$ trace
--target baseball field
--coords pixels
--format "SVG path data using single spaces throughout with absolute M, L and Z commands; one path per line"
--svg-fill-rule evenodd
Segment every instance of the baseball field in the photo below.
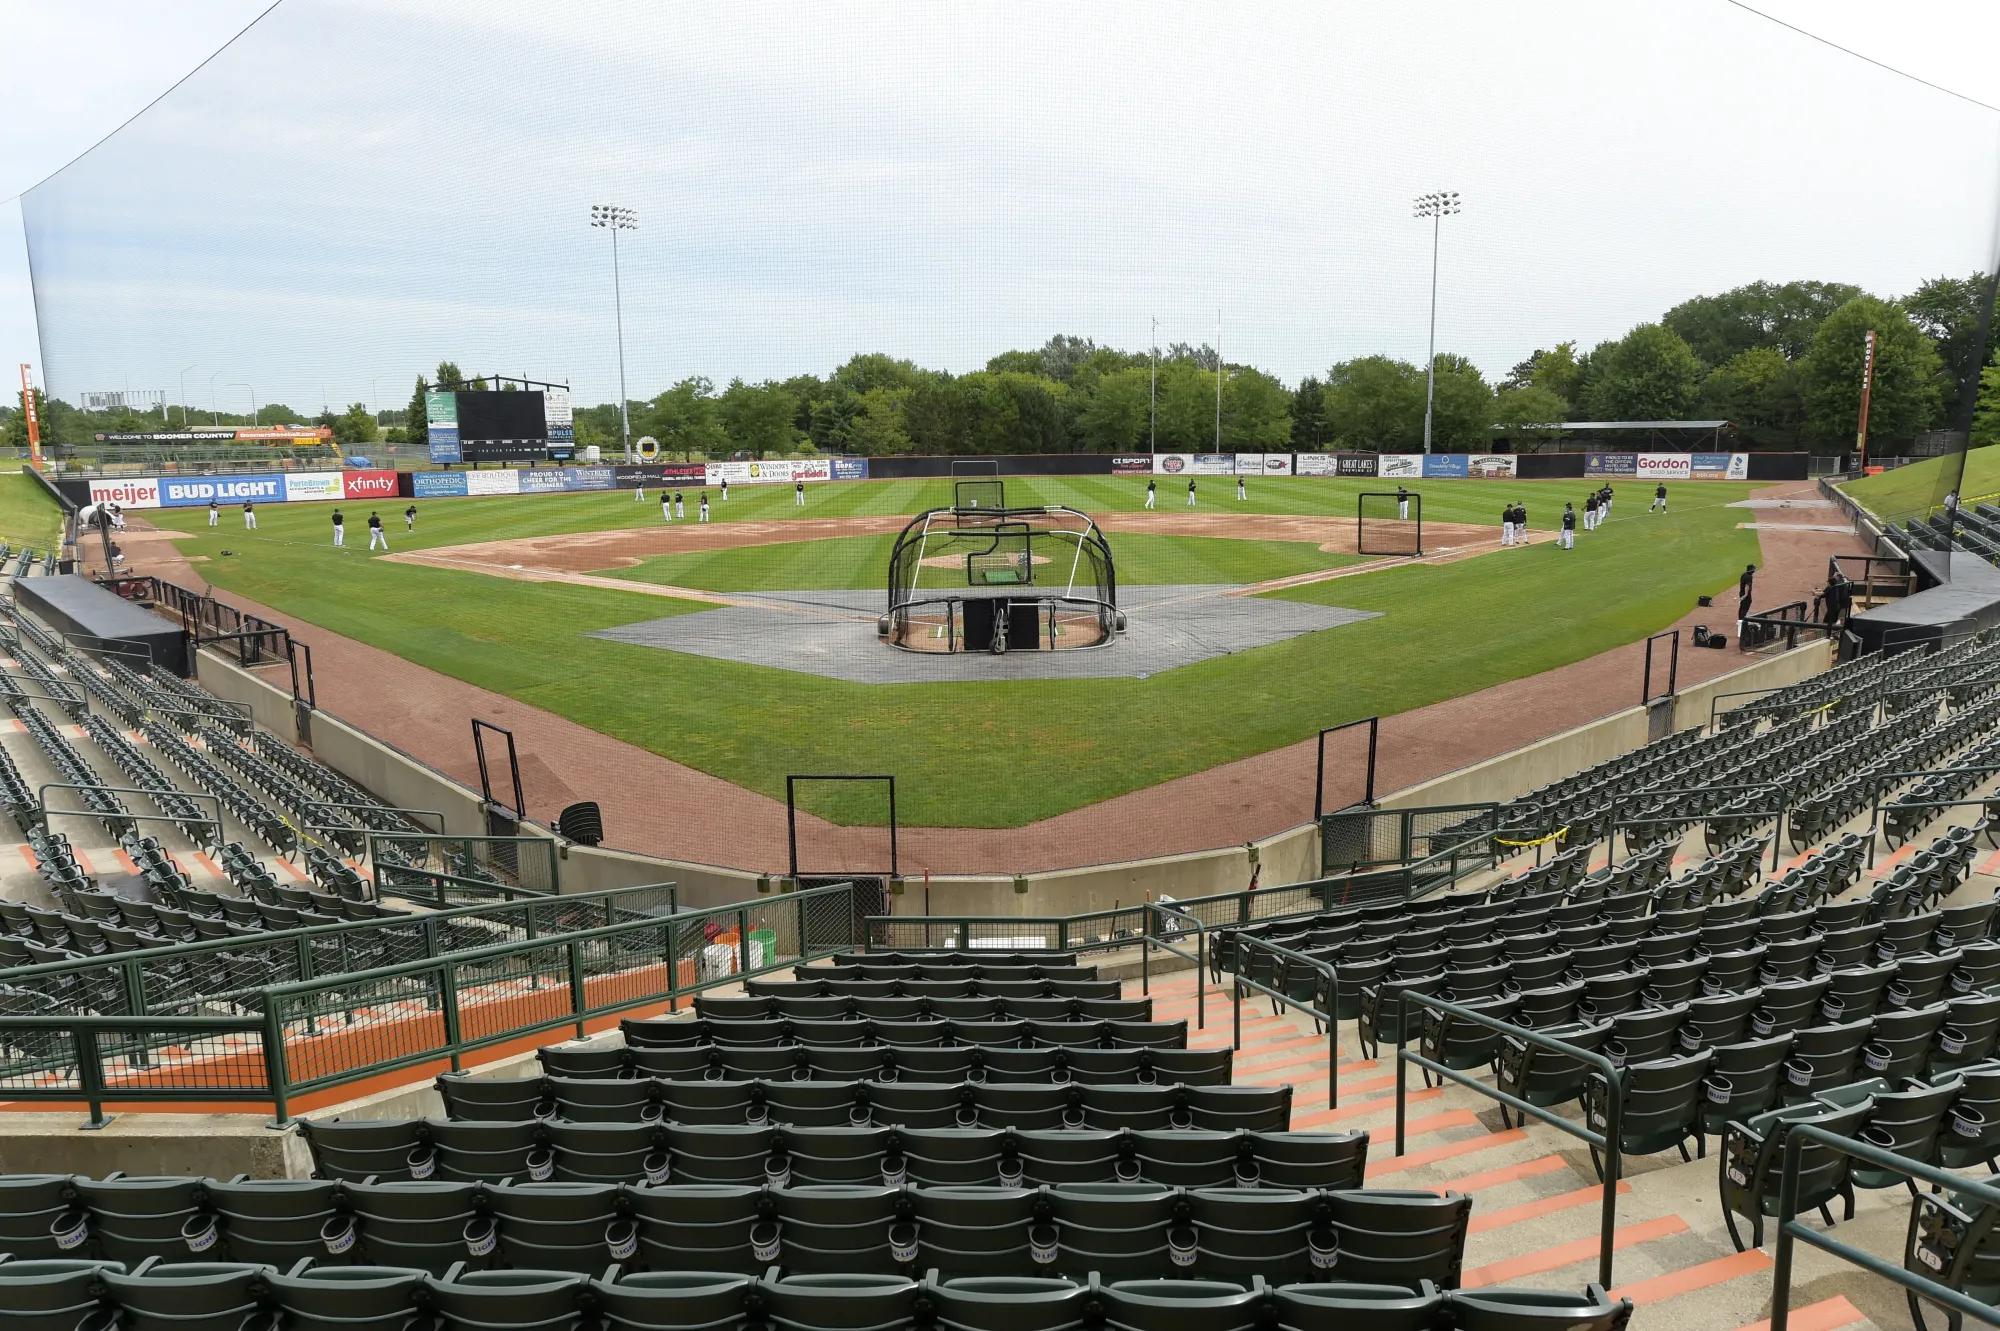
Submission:
M 1748 483 L 1676 484 L 1669 513 L 1648 513 L 1651 484 L 1624 483 L 1612 517 L 1566 552 L 1552 538 L 1566 500 L 1583 507 L 1584 482 L 1422 481 L 1426 559 L 1382 559 L 1355 551 L 1356 495 L 1382 482 L 1259 478 L 1240 502 L 1228 477 L 1205 478 L 1192 513 L 1182 480 L 1162 478 L 1158 512 L 1143 512 L 1146 477 L 1007 479 L 1008 504 L 1064 504 L 1093 514 L 1108 535 L 1121 589 L 1189 588 L 1277 604 L 1251 608 L 1337 607 L 1355 613 L 1338 624 L 1149 674 L 1083 678 L 983 679 L 984 657 L 954 657 L 949 681 L 868 682 L 591 635 L 641 625 L 669 644 L 676 617 L 714 612 L 736 595 L 838 589 L 880 596 L 893 535 L 911 515 L 952 502 L 950 481 L 843 482 L 808 486 L 803 508 L 788 487 L 740 487 L 698 528 L 695 489 L 684 487 L 685 519 L 665 523 L 654 491 L 637 503 L 628 492 L 419 501 L 415 531 L 405 531 L 403 498 L 378 503 L 393 554 L 367 552 L 368 502 L 345 505 L 347 547 L 332 548 L 329 504 L 270 505 L 250 533 L 232 508 L 210 529 L 205 509 L 147 513 L 193 564 L 191 575 L 320 627 L 529 704 L 749 789 L 782 798 L 787 772 L 888 772 L 897 775 L 904 823 L 1010 828 L 1293 743 L 1339 721 L 1412 709 L 1587 658 L 1673 623 L 1704 593 L 1720 593 L 1759 552 L 1757 532 L 1740 528 Z M 1524 502 L 1537 544 L 1499 548 L 1500 510 Z M 891 658 L 867 625 L 844 620 L 835 630 Z M 825 810 L 865 822 L 869 807 Z

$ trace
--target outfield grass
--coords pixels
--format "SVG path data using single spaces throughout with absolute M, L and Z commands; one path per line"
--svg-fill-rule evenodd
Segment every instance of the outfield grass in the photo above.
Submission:
M 25 546 L 47 552 L 59 539 L 62 528 L 61 510 L 43 487 L 31 477 L 17 470 L 12 472 L 0 471 L 0 541 L 17 551 Z
M 1677 485 L 1670 515 L 1647 515 L 1642 487 L 1628 486 L 1616 517 L 1566 553 L 1551 543 L 1445 565 L 1408 567 L 1336 580 L 1281 595 L 1382 612 L 1384 617 L 1138 679 L 895 685 L 855 684 L 583 637 L 592 630 L 703 609 L 702 604 L 594 588 L 495 580 L 478 574 L 384 562 L 357 549 L 368 506 L 345 506 L 356 545 L 330 550 L 330 505 L 273 505 L 259 511 L 261 531 L 246 534 L 232 511 L 213 535 L 199 509 L 147 514 L 158 524 L 194 533 L 179 544 L 214 582 L 306 620 L 778 798 L 787 772 L 874 771 L 898 774 L 900 815 L 909 824 L 1015 826 L 1310 737 L 1320 725 L 1406 710 L 1582 659 L 1670 624 L 1702 594 L 1724 590 L 1759 549 L 1727 504 L 1750 493 L 1749 484 Z M 655 524 L 659 508 L 619 494 L 425 501 L 414 542 L 401 531 L 402 500 L 380 506 L 397 550 L 489 539 Z M 1581 502 L 1580 483 L 1424 482 L 1427 519 L 1493 522 L 1506 499 L 1527 502 L 1534 526 L 1553 526 L 1565 497 Z M 948 481 L 811 486 L 805 516 L 900 512 L 949 501 Z M 1064 502 L 1098 511 L 1142 506 L 1143 477 L 1008 481 L 1009 502 Z M 1245 511 L 1354 513 L 1354 493 L 1380 483 L 1290 479 L 1255 482 Z M 797 517 L 790 490 L 772 487 L 714 504 L 718 521 Z M 810 543 L 800 556 L 841 541 Z
M 1900 518 L 1925 511 L 1943 500 L 1936 487 L 1948 458 L 1933 458 L 1842 484 L 1842 489 L 1865 508 L 1879 516 Z M 1958 492 L 1963 503 L 2000 497 L 2000 447 L 1986 447 L 1970 450 L 1965 457 L 1965 468 Z
M 895 539 L 893 535 L 836 538 L 655 557 L 635 567 L 607 571 L 632 580 L 721 592 L 883 588 Z M 1360 556 L 1324 552 L 1314 543 L 1115 533 L 1107 535 L 1118 585 L 1244 584 L 1345 566 L 1360 561 Z M 926 570 L 924 585 L 944 585 L 952 578 L 949 569 Z M 1073 552 L 1052 541 L 1037 550 L 1065 562 Z M 954 585 L 963 586 L 962 574 Z

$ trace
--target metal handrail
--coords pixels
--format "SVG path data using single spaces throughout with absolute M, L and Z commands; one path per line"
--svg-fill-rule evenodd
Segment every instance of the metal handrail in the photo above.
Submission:
M 1606 839 L 1608 852 L 1616 859 L 1616 836 L 1619 828 L 1679 822 L 1706 822 L 1719 817 L 1747 818 L 1757 822 L 1774 817 L 1776 826 L 1773 836 L 1772 866 L 1774 873 L 1780 861 L 1780 836 L 1776 833 L 1782 830 L 1789 800 L 1788 788 L 1780 782 L 1750 782 L 1736 784 L 1651 791 L 1635 791 L 1613 798 L 1610 805 L 1611 817 Z M 1776 812 L 1753 810 L 1733 814 L 1717 812 L 1712 814 L 1670 815 L 1644 819 L 1620 820 L 1617 815 L 1618 807 L 1627 800 L 1654 800 L 1679 795 L 1712 795 L 1727 792 L 1777 790 L 1778 802 Z M 1628 835 L 1627 853 L 1631 854 Z
M 1209 950 L 1207 940 L 1208 927 L 1197 917 L 1172 905 L 1147 901 L 1142 942 L 1142 993 L 1150 994 L 1150 950 L 1153 945 L 1195 963 L 1197 1008 L 1197 1029 L 1205 1029 L 1205 996 Z M 1155 913 L 1184 920 L 1193 926 L 1197 935 L 1196 954 L 1192 957 L 1165 941 L 1166 933 L 1154 934 L 1152 926 Z
M 1612 1286 L 1618 1186 L 1622 1170 L 1623 1070 L 1605 1056 L 1435 996 L 1416 993 L 1406 988 L 1399 992 L 1396 1088 L 1396 1156 L 1405 1155 L 1407 1090 L 1405 1069 L 1410 1063 L 1535 1118 L 1602 1151 L 1604 1163 L 1598 1282 L 1608 1288 Z M 1602 1134 L 1408 1049 L 1410 1007 L 1412 1003 L 1579 1061 L 1604 1075 L 1608 1091 L 1607 1123 Z
M 1281 1003 L 1298 1008 L 1324 1025 L 1328 1043 L 1328 1109 L 1337 1107 L 1338 1047 L 1337 1021 L 1333 1009 L 1337 1007 L 1336 971 L 1332 964 L 1251 935 L 1239 934 L 1237 938 L 1236 971 L 1232 974 L 1233 1032 L 1232 1048 L 1241 1051 L 1241 1010 L 1244 988 L 1254 989 Z M 1324 1011 L 1300 1001 L 1291 995 L 1249 979 L 1244 975 L 1246 950 L 1261 950 L 1275 955 L 1285 966 L 1302 965 L 1324 976 L 1329 1011 Z
M 0 1033 L 29 1031 L 68 1036 L 77 1072 L 77 1087 L 39 1085 L 7 1087 L 8 1098 L 30 1101 L 84 1099 L 91 1115 L 83 1126 L 86 1130 L 104 1128 L 112 1119 L 102 1111 L 106 1100 L 186 1100 L 192 1087 L 176 1086 L 149 1088 L 133 1086 L 114 1087 L 106 1081 L 97 1035 L 117 1032 L 228 1035 L 254 1034 L 260 1036 L 260 1053 L 265 1072 L 266 1094 L 242 1094 L 248 1088 L 200 1087 L 201 1095 L 213 1099 L 260 1101 L 277 1092 L 268 1054 L 274 1046 L 274 1027 L 270 1019 L 209 1016 L 167 1017 L 12 1014 L 0 1015 Z
M 1778 1206 L 1769 1331 L 1787 1331 L 1791 1305 L 1791 1285 L 1795 1243 L 1800 1241 L 1888 1280 L 1951 1311 L 1991 1325 L 2000 1326 L 2000 1309 L 1868 1252 L 1815 1231 L 1796 1220 L 1803 1148 L 1807 1140 L 1854 1160 L 1902 1174 L 1956 1194 L 1973 1197 L 1990 1206 L 2000 1206 L 1999 1188 L 1806 1123 L 1795 1123 L 1786 1132 Z

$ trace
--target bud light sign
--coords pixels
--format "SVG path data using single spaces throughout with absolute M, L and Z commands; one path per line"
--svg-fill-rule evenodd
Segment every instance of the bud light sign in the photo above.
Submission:
M 162 478 L 160 485 L 160 505 L 167 508 L 207 506 L 211 501 L 221 504 L 229 504 L 282 502 L 285 493 L 282 476 L 237 475 L 194 478 Z

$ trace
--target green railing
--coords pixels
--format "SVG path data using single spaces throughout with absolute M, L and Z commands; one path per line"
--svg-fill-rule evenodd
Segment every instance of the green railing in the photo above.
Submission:
M 1451 846 L 1466 843 L 1479 833 L 1494 833 L 1499 827 L 1499 803 L 1489 801 L 1461 804 L 1390 809 L 1356 809 L 1323 814 L 1319 820 L 1322 876 L 1330 876 L 1386 866 L 1400 866 L 1427 859 Z M 1485 823 L 1468 833 L 1467 824 Z
M 556 840 L 543 836 L 446 836 L 415 832 L 404 833 L 369 830 L 366 834 L 366 857 L 372 865 L 389 864 L 513 886 L 522 890 L 553 894 L 560 891 L 560 854 Z
M 192 1015 L 206 1008 L 245 1006 L 243 999 L 271 983 L 354 973 L 387 964 L 432 959 L 455 952 L 676 912 L 678 888 L 669 883 L 558 897 L 533 896 L 520 900 L 242 935 L 68 961 L 48 962 L 0 970 L 0 986 L 29 991 L 81 1014 L 91 1011 L 129 1016 Z
M 551 896 L 540 890 L 385 862 L 377 861 L 374 868 L 374 879 L 378 896 L 388 895 L 437 909 L 494 901 L 512 901 Z
M 263 987 L 245 998 L 256 1017 L 144 1016 L 118 1017 L 0 1016 L 0 1097 L 18 1101 L 85 1101 L 100 1124 L 104 1104 L 131 1101 L 224 1101 L 268 1104 L 279 1127 L 289 1121 L 291 1100 L 438 1062 L 459 1070 L 469 1056 L 561 1029 L 582 1035 L 589 1020 L 665 1002 L 853 949 L 859 941 L 855 888 L 845 883 L 700 911 L 649 916 L 360 972 Z
M 1240 1051 L 1242 1046 L 1241 1019 L 1242 1000 L 1246 989 L 1265 994 L 1276 1006 L 1296 1007 L 1321 1025 L 1328 1044 L 1327 1092 L 1329 1109 L 1337 1107 L 1338 1037 L 1336 1016 L 1337 982 L 1333 964 L 1250 935 L 1241 935 L 1237 943 L 1237 970 L 1232 974 L 1233 1048 Z M 1267 975 L 1274 983 L 1267 984 L 1251 975 Z M 1303 986 L 1307 991 L 1303 998 L 1298 992 Z M 1294 982 L 1303 976 L 1305 986 Z
M 1602 1187 L 1598 1283 L 1612 1288 L 1618 1185 L 1622 1170 L 1623 1072 L 1609 1058 L 1447 1000 L 1402 989 L 1398 995 L 1396 1095 L 1396 1156 L 1405 1155 L 1407 1108 L 1406 1068 L 1411 1064 L 1532 1117 L 1586 1143 L 1602 1153 Z M 1573 1121 L 1407 1048 L 1412 1005 L 1495 1032 L 1499 1035 L 1557 1053 L 1597 1070 L 1605 1079 L 1607 1108 L 1601 1132 Z

